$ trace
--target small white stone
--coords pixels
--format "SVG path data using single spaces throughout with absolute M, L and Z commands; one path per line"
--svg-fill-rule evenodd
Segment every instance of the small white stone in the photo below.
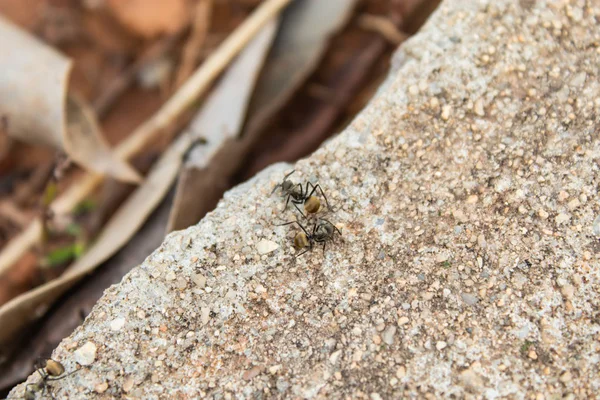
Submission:
M 398 325 L 401 326 L 407 324 L 409 322 L 409 318 L 405 316 L 398 318 Z
M 600 215 L 598 215 L 593 222 L 592 229 L 593 234 L 596 236 L 600 236 Z
M 279 248 L 279 245 L 275 242 L 264 239 L 261 239 L 256 245 L 257 251 L 261 254 L 267 254 L 272 252 Z
M 270 367 L 269 368 L 269 373 L 272 374 L 276 374 L 280 369 L 281 371 L 282 365 L 275 365 Z
M 166 275 L 165 279 L 168 281 L 172 281 L 176 279 L 176 275 L 174 271 L 169 271 Z
M 581 204 L 580 200 L 576 198 L 572 200 L 568 203 L 568 206 L 570 210 L 574 210 L 578 208 Z
M 124 392 L 130 392 L 134 385 L 134 380 L 133 376 L 129 376 L 125 381 L 123 384 L 122 388 Z
M 267 291 L 265 287 L 260 284 L 259 284 L 255 287 L 255 291 L 257 294 L 261 294 L 266 292 Z
M 477 115 L 482 117 L 485 116 L 483 101 L 482 99 L 477 99 L 474 105 L 474 110 Z
M 91 365 L 95 361 L 97 348 L 95 344 L 91 342 L 87 342 L 76 351 L 75 350 L 74 357 L 76 362 L 82 366 L 86 366 Z
M 441 118 L 445 121 L 446 121 L 449 119 L 452 109 L 450 105 L 444 105 L 442 108 Z
M 555 222 L 560 225 L 570 220 L 570 216 L 567 214 L 562 213 L 555 217 Z
M 199 288 L 203 289 L 206 285 L 207 280 L 206 277 L 201 274 L 193 274 L 192 276 L 192 280 Z
M 436 256 L 436 262 L 441 263 L 442 263 L 448 260 L 449 259 L 449 255 L 445 253 L 441 253 Z
M 210 315 L 210 309 L 207 307 L 202 307 L 201 310 L 201 322 L 204 326 L 205 325 L 208 323 Z
M 438 350 L 442 350 L 447 347 L 447 343 L 444 341 L 439 341 L 436 343 L 436 347 Z
M 94 391 L 97 393 L 101 394 L 105 392 L 108 388 L 109 386 L 107 382 L 103 382 L 98 384 L 94 387 Z
M 461 297 L 462 299 L 467 305 L 472 306 L 476 304 L 479 300 L 475 295 L 468 293 L 461 293 Z
M 110 329 L 114 331 L 118 331 L 123 328 L 123 327 L 125 324 L 125 319 L 123 318 L 117 318 L 110 322 Z
M 403 366 L 399 366 L 396 372 L 396 377 L 399 379 L 401 379 L 405 377 L 406 375 L 406 368 Z
M 566 383 L 572 380 L 572 374 L 568 370 L 566 371 L 560 375 L 560 378 L 559 378 L 561 382 Z
M 384 330 L 382 334 L 382 338 L 385 343 L 391 346 L 394 342 L 394 336 L 396 332 L 396 327 L 392 325 L 390 325 Z
M 342 350 L 339 350 L 334 352 L 330 355 L 329 360 L 331 364 L 336 364 L 339 358 L 342 353 Z

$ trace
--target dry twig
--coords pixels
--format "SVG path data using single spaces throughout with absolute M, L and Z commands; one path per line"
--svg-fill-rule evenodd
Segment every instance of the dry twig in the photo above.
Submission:
M 408 36 L 407 34 L 402 32 L 393 21 L 386 17 L 369 14 L 361 14 L 358 19 L 358 24 L 362 29 L 375 32 L 379 34 L 392 44 L 396 46 L 405 41 Z

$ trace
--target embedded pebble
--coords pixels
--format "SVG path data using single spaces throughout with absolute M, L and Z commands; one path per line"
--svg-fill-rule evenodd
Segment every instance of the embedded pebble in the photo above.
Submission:
M 174 271 L 170 271 L 166 274 L 165 278 L 167 281 L 171 281 L 175 280 L 177 276 Z
M 124 327 L 125 323 L 126 322 L 124 318 L 117 318 L 110 322 L 110 329 L 114 331 L 118 331 Z
M 94 391 L 100 394 L 104 393 L 108 388 L 109 386 L 107 382 L 103 382 L 98 384 L 94 387 Z
M 570 216 L 567 214 L 562 213 L 558 215 L 557 215 L 555 219 L 555 222 L 560 225 L 570 220 Z
M 261 254 L 267 254 L 272 252 L 278 249 L 279 245 L 275 242 L 264 239 L 261 239 L 256 245 L 257 251 Z
M 396 332 L 396 327 L 392 325 L 390 325 L 384 330 L 382 334 L 382 338 L 385 343 L 391 346 L 394 342 L 394 336 Z
M 600 236 L 600 215 L 599 215 L 594 219 L 592 227 L 592 231 L 595 236 Z
M 97 348 L 95 344 L 91 342 L 86 342 L 85 344 L 75 351 L 74 356 L 75 361 L 82 366 L 86 366 L 90 365 L 95 361 Z
M 442 263 L 448 260 L 449 259 L 449 255 L 445 253 L 441 253 L 436 256 L 436 262 L 441 263 Z
M 564 371 L 560 376 L 560 381 L 564 383 L 567 383 L 571 381 L 572 379 L 572 375 L 570 371 Z
M 464 302 L 468 305 L 471 306 L 477 304 L 479 300 L 477 297 L 469 293 L 461 293 L 461 297 Z
M 396 372 L 396 377 L 399 379 L 401 379 L 405 377 L 406 375 L 406 368 L 403 366 L 399 366 Z
M 441 118 L 445 121 L 447 121 L 449 118 L 452 111 L 452 107 L 449 105 L 444 105 L 442 108 Z
M 245 380 L 251 380 L 255 377 L 259 375 L 263 370 L 263 366 L 257 366 L 245 371 L 243 374 L 242 378 Z
M 130 392 L 134 385 L 134 380 L 133 376 L 128 376 L 123 384 L 122 388 L 125 393 Z
M 200 274 L 193 274 L 192 276 L 192 280 L 200 289 L 204 289 L 204 288 L 206 285 L 206 278 L 204 275 Z

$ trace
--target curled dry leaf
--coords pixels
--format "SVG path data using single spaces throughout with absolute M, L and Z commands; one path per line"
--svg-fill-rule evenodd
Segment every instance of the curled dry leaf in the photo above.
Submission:
M 119 21 L 123 25 L 136 34 L 145 38 L 151 38 L 161 34 L 171 34 L 175 33 L 188 23 L 190 12 L 189 7 L 191 6 L 187 0 L 108 0 L 108 5 L 112 13 Z
M 136 171 L 111 151 L 107 143 L 99 133 L 99 128 L 92 112 L 83 102 L 75 97 L 67 96 L 68 81 L 72 65 L 71 61 L 4 19 L 0 17 L 0 63 L 2 70 L 0 77 L 0 118 L 3 122 L 3 128 L 9 136 L 25 141 L 50 146 L 63 151 L 73 160 L 87 169 L 102 174 L 106 174 L 123 181 L 138 182 L 141 178 Z
M 206 101 L 202 109 L 190 125 L 189 132 L 196 139 L 204 139 L 205 144 L 195 146 L 189 153 L 179 176 L 179 180 L 168 226 L 169 231 L 182 229 L 199 221 L 208 206 L 218 201 L 222 193 L 217 187 L 227 187 L 226 180 L 219 175 L 224 168 L 214 169 L 208 168 L 214 155 L 227 139 L 237 137 L 243 122 L 250 96 L 256 80 L 275 35 L 278 21 L 271 21 L 235 60 Z M 212 197 L 211 192 L 218 192 Z
M 325 50 L 331 36 L 347 22 L 357 1 L 353 0 L 307 0 L 293 3 L 284 13 L 280 31 L 276 39 L 263 71 L 256 86 L 249 109 L 249 122 L 244 134 L 252 134 L 261 129 L 270 121 L 272 117 L 289 99 L 316 67 Z

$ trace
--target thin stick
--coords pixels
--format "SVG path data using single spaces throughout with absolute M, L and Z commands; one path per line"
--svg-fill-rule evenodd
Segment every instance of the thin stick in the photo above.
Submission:
M 406 40 L 409 35 L 399 30 L 394 22 L 390 18 L 371 14 L 363 14 L 359 16 L 358 21 L 359 26 L 363 29 L 373 31 L 378 33 L 393 45 L 397 46 L 401 43 Z
M 209 29 L 212 10 L 212 0 L 199 0 L 195 8 L 195 14 L 190 37 L 185 45 L 183 49 L 181 63 L 176 75 L 174 87 L 179 88 L 189 77 L 193 72 L 197 63 Z
M 156 114 L 139 127 L 115 149 L 116 154 L 124 159 L 128 159 L 137 154 L 164 131 L 202 95 L 209 87 L 212 82 L 226 67 L 231 61 L 256 35 L 266 23 L 275 18 L 278 14 L 292 0 L 265 0 L 250 17 L 246 19 L 196 71 L 187 81 Z M 23 232 L 8 243 L 0 255 L 0 274 L 7 270 L 31 247 L 39 240 L 42 230 L 41 222 L 38 217 Z M 52 204 L 51 209 L 56 215 L 65 214 L 87 197 L 105 179 L 100 175 L 87 173 Z

